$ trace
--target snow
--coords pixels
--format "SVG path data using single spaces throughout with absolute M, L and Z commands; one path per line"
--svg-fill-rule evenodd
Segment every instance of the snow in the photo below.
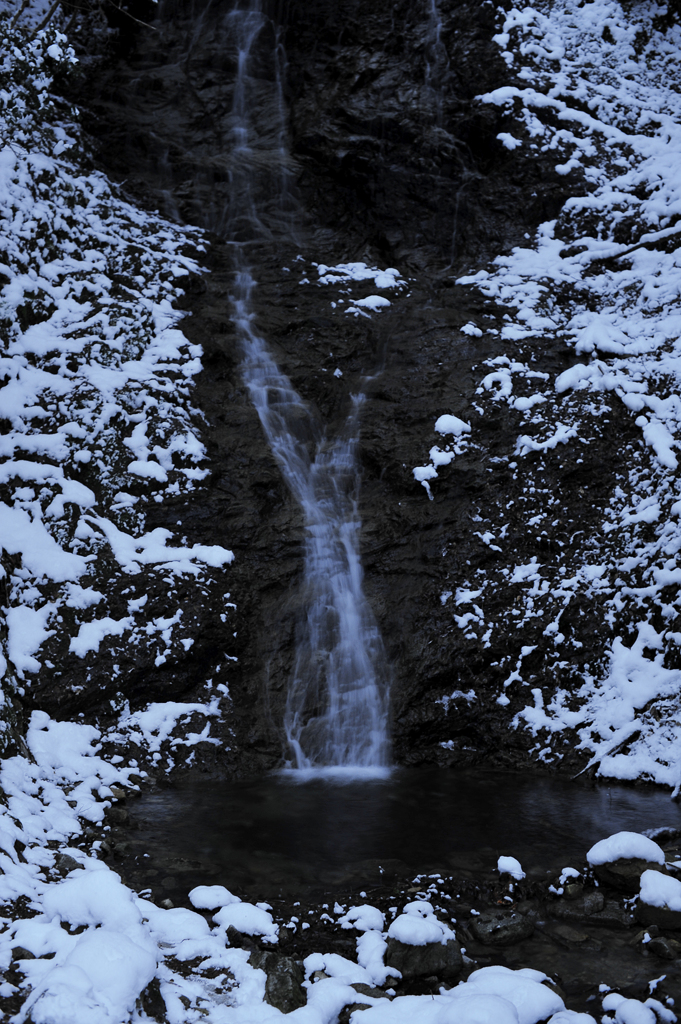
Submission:
M 508 874 L 515 880 L 519 881 L 526 877 L 519 861 L 515 858 L 508 856 L 499 856 L 497 863 L 497 869 L 500 874 Z
M 450 939 L 455 938 L 455 934 L 449 927 L 438 920 L 434 913 L 434 909 L 431 903 L 427 901 L 417 901 L 405 905 L 402 914 L 395 918 L 388 928 L 387 936 L 407 945 L 420 946 L 436 942 L 444 944 Z
M 655 907 L 666 908 L 673 911 L 681 912 L 681 881 L 673 877 L 652 869 L 648 869 L 641 874 L 640 898 L 643 903 Z
M 352 312 L 352 307 L 358 307 L 362 309 L 369 309 L 376 312 L 383 308 L 387 307 L 391 305 L 390 301 L 385 297 L 377 295 L 372 295 L 359 299 L 355 299 L 351 300 L 351 305 L 346 310 L 346 312 Z
M 240 898 L 235 896 L 223 886 L 219 885 L 201 885 L 191 890 L 189 894 L 189 898 L 192 905 L 199 909 L 206 909 L 210 910 L 227 906 L 233 903 L 240 902 Z
M 603 1008 L 607 1010 L 615 1010 L 615 1021 L 619 1024 L 656 1024 L 658 1018 L 651 1008 L 635 999 L 628 999 L 616 993 L 610 993 L 603 999 Z
M 434 430 L 442 435 L 452 435 L 453 440 L 449 443 L 444 451 L 437 446 L 433 446 L 429 452 L 430 464 L 425 466 L 415 467 L 412 471 L 414 478 L 424 486 L 430 499 L 433 499 L 429 481 L 438 477 L 438 467 L 449 465 L 457 455 L 466 451 L 469 447 L 471 428 L 470 424 L 451 414 L 443 414 L 435 421 Z
M 543 973 L 528 968 L 515 971 L 499 966 L 482 968 L 473 972 L 466 981 L 436 996 L 403 996 L 390 1003 L 386 1000 L 379 1000 L 362 1014 L 362 1024 L 465 1024 L 537 1024 L 564 1009 L 563 999 L 542 983 L 547 978 Z
M 157 572 L 167 585 L 171 575 L 200 577 L 224 570 L 234 556 L 222 547 L 178 544 L 170 530 L 144 531 L 145 509 L 149 502 L 186 493 L 206 478 L 204 447 L 196 432 L 190 385 L 201 367 L 199 347 L 189 343 L 176 326 L 181 314 L 172 308 L 183 278 L 200 267 L 182 251 L 190 242 L 198 251 L 204 246 L 198 232 L 170 225 L 127 204 L 101 174 L 81 170 L 82 147 L 71 110 L 53 107 L 49 94 L 50 75 L 76 61 L 65 37 L 51 27 L 28 38 L 2 20 L 3 85 L 10 89 L 0 100 L 0 334 L 0 404 L 5 425 L 0 442 L 0 545 L 14 560 L 6 584 L 10 608 L 8 637 L 2 641 L 6 686 L 18 679 L 27 686 L 43 664 L 42 647 L 56 633 L 69 593 L 83 576 L 105 574 L 109 552 L 127 573 Z M 78 658 L 92 658 L 105 638 L 140 642 L 143 636 L 135 619 L 111 612 L 106 586 L 100 586 L 98 603 L 68 604 L 76 612 L 70 650 Z
M 247 935 L 258 935 L 271 942 L 277 942 L 279 928 L 274 922 L 270 913 L 258 907 L 248 903 L 239 902 L 229 904 L 213 915 L 213 920 L 222 928 L 234 927 L 238 931 Z
M 660 846 L 651 839 L 641 834 L 627 831 L 623 831 L 614 834 L 598 842 L 587 852 L 586 858 L 589 865 L 596 866 L 611 863 L 620 859 L 639 859 L 652 863 L 664 865 L 666 856 Z
M 318 284 L 336 284 L 354 281 L 372 281 L 375 287 L 381 289 L 394 289 L 403 287 L 405 283 L 399 271 L 394 268 L 381 269 L 369 266 L 363 262 L 353 262 L 329 266 L 322 264 L 315 264 L 319 277 Z
M 155 957 L 122 934 L 102 928 L 81 936 L 61 966 L 50 968 L 44 978 L 35 977 L 36 985 L 24 1007 L 31 1010 L 31 1019 L 37 1024 L 116 1024 L 132 1013 L 139 994 L 154 977 L 157 965 Z M 30 980 L 36 972 L 31 962 L 26 973 Z
M 582 7 L 570 0 L 553 4 L 537 3 L 504 11 L 496 39 L 513 80 L 478 99 L 503 111 L 505 122 L 499 146 L 520 143 L 527 154 L 551 158 L 558 174 L 579 170 L 563 209 L 521 244 L 486 267 L 474 267 L 457 281 L 507 310 L 499 336 L 507 350 L 474 368 L 479 380 L 470 437 L 476 438 L 478 424 L 502 402 L 516 425 L 513 441 L 488 464 L 503 464 L 524 487 L 515 505 L 523 510 L 530 530 L 544 514 L 548 522 L 536 526 L 538 540 L 560 524 L 568 535 L 533 573 L 522 580 L 502 563 L 447 579 L 449 589 L 486 590 L 474 613 L 466 609 L 451 624 L 489 648 L 508 635 L 540 637 L 545 663 L 541 679 L 532 684 L 513 651 L 500 664 L 518 691 L 528 683 L 528 696 L 508 724 L 534 734 L 533 754 L 556 763 L 564 756 L 565 743 L 587 753 L 598 775 L 626 780 L 648 779 L 681 791 L 678 652 L 681 634 L 672 626 L 681 606 L 678 593 L 681 529 L 678 481 L 681 368 L 681 311 L 676 220 L 681 203 L 681 75 L 676 57 L 681 38 L 677 22 L 660 31 L 655 4 L 637 5 L 635 17 L 613 0 L 597 0 Z M 614 412 L 624 417 L 633 438 L 612 462 L 618 482 L 603 504 L 599 527 L 580 533 L 580 522 L 561 523 L 564 509 L 542 480 L 543 466 L 589 462 L 590 447 Z M 574 605 L 593 601 L 601 624 L 598 648 L 586 664 L 579 652 L 593 642 L 578 623 L 568 630 L 561 628 L 561 616 L 574 619 Z M 480 503 L 478 536 L 491 538 L 503 554 L 504 511 Z M 448 464 L 433 457 L 413 474 L 433 499 Z M 518 589 L 514 609 L 492 618 L 486 606 L 492 595 L 511 581 Z M 572 365 L 556 368 L 545 355 L 554 339 L 572 350 Z M 560 681 L 568 665 L 574 665 L 576 682 L 567 687 Z M 604 568 L 596 579 L 586 574 L 594 564 Z M 614 42 L 602 39 L 605 24 Z
M 533 1024 L 548 1017 L 552 1014 L 564 1009 L 563 1000 L 554 992 L 541 983 L 548 978 L 542 972 L 527 968 L 515 971 L 501 966 L 491 966 L 474 971 L 465 983 L 451 990 L 449 994 L 452 998 L 457 999 L 469 994 L 467 990 L 503 997 L 516 1008 L 519 1024 Z
M 452 434 L 456 436 L 466 433 L 470 433 L 471 429 L 470 424 L 463 421 L 454 415 L 448 414 L 444 414 L 438 418 L 434 426 L 435 431 L 444 434 Z
M 384 916 L 382 912 L 377 908 L 369 905 L 361 905 L 363 906 L 350 907 L 346 914 L 338 918 L 338 923 L 342 928 L 347 929 L 351 928 L 364 932 L 372 930 L 382 931 L 385 923 Z
M 549 1019 L 549 1024 L 596 1024 L 596 1022 L 590 1014 L 577 1012 L 572 1010 L 560 1010 Z

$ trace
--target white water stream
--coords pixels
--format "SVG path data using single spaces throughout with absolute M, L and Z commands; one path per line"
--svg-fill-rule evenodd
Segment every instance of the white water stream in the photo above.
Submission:
M 287 483 L 305 516 L 304 615 L 298 625 L 294 670 L 289 682 L 284 728 L 295 768 L 381 768 L 389 760 L 388 692 L 385 656 L 379 631 L 363 591 L 359 542 L 360 522 L 357 509 L 359 478 L 356 456 L 362 395 L 355 396 L 341 434 L 329 440 L 317 419 L 276 364 L 267 345 L 254 326 L 252 295 L 256 283 L 242 257 L 243 242 L 271 240 L 291 226 L 288 180 L 290 176 L 282 82 L 283 52 L 278 34 L 263 10 L 262 0 L 250 0 L 227 14 L 227 28 L 236 52 L 236 76 L 231 117 L 230 200 L 221 234 L 235 244 L 237 267 L 234 292 L 234 319 L 244 356 L 242 372 L 272 450 Z
M 427 0 L 428 8 L 428 20 L 426 28 L 426 64 L 425 81 L 426 89 L 430 94 L 437 125 L 441 126 L 443 119 L 443 87 L 444 81 L 449 71 L 449 60 L 445 45 L 442 40 L 442 21 L 437 0 Z

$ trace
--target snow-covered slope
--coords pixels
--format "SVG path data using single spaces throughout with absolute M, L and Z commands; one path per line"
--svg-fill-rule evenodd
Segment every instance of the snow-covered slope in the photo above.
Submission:
M 101 693 L 111 696 L 121 669 L 96 657 L 110 642 L 157 666 L 195 643 L 176 593 L 180 577 L 199 582 L 232 561 L 232 553 L 220 547 L 193 544 L 163 528 L 145 530 L 145 511 L 149 503 L 179 496 L 205 479 L 204 450 L 196 429 L 200 418 L 191 403 L 192 378 L 200 368 L 200 348 L 190 345 L 176 326 L 178 315 L 172 307 L 183 281 L 198 265 L 183 252 L 203 248 L 199 235 L 158 220 L 124 202 L 101 174 L 83 171 L 83 145 L 71 110 L 50 96 L 51 80 L 72 74 L 76 62 L 63 36 L 50 28 L 31 39 L 11 27 L 8 15 L 2 15 L 2 61 L 0 68 L 0 526 L 6 622 L 0 664 L 5 694 L 37 684 L 58 689 L 65 659 L 82 660 L 85 683 L 106 667 Z M 161 613 L 146 607 L 154 586 L 163 597 Z
M 642 777 L 680 788 L 680 667 L 681 495 L 678 482 L 681 362 L 681 247 L 681 81 L 678 58 L 681 36 L 678 24 L 660 24 L 666 9 L 647 2 L 625 10 L 615 1 L 559 2 L 510 9 L 497 36 L 512 83 L 480 98 L 505 110 L 511 130 L 498 135 L 505 148 L 554 153 L 558 173 L 581 172 L 582 192 L 567 202 L 556 220 L 544 223 L 526 245 L 459 280 L 507 308 L 500 334 L 505 353 L 479 367 L 478 401 L 469 432 L 452 445 L 432 448 L 430 464 L 413 472 L 434 491 L 455 455 L 476 443 L 476 427 L 502 403 L 512 409 L 518 429 L 514 447 L 494 462 L 523 482 L 520 521 L 536 541 L 537 556 L 514 566 L 506 538 L 511 512 L 480 507 L 475 528 L 484 543 L 500 554 L 499 566 L 476 571 L 466 580 L 452 579 L 453 619 L 463 634 L 491 648 L 502 634 L 518 635 L 518 654 L 502 663 L 499 705 L 517 704 L 512 726 L 531 729 L 536 737 L 535 756 L 549 763 L 562 756 L 561 748 L 578 740 L 602 775 L 626 779 Z M 567 521 L 559 497 L 546 486 L 546 459 L 576 471 L 614 412 L 625 418 L 628 433 L 605 456 L 618 480 L 605 505 L 597 512 L 597 532 L 575 518 Z M 595 659 L 579 666 L 579 650 L 593 642 L 591 617 L 586 636 L 579 622 L 583 605 L 597 609 L 599 650 Z M 485 607 L 493 592 L 510 587 L 516 596 L 506 614 L 496 618 Z M 569 346 L 569 368 L 558 372 L 544 354 Z M 598 505 L 587 489 L 579 489 L 585 511 Z M 468 332 L 500 331 L 483 323 L 468 325 Z M 530 658 L 539 649 L 545 658 L 540 673 Z
M 537 616 L 561 663 L 560 612 L 577 592 L 606 591 L 610 643 L 575 701 L 553 683 L 534 688 L 534 702 L 516 720 L 539 732 L 538 757 L 553 757 L 552 739 L 564 726 L 576 729 L 609 774 L 649 776 L 678 785 L 675 714 L 679 671 L 664 659 L 680 640 L 674 629 L 677 569 L 675 416 L 674 253 L 654 248 L 674 222 L 676 30 L 652 32 L 653 9 L 638 8 L 639 25 L 632 28 L 615 4 L 597 3 L 509 13 L 500 41 L 528 85 L 500 91 L 486 101 L 517 104 L 518 130 L 502 142 L 555 147 L 562 162 L 580 159 L 593 186 L 535 241 L 468 280 L 515 309 L 504 329 L 509 355 L 481 371 L 480 409 L 510 402 L 524 419 L 517 446 L 506 461 L 520 474 L 526 453 L 565 443 L 576 455 L 597 425 L 604 393 L 617 397 L 638 421 L 642 440 L 623 456 L 621 492 L 604 517 L 603 536 L 572 561 L 561 556 L 457 583 L 458 626 L 476 632 L 509 628 L 485 618 L 485 592 L 496 584 L 520 588 L 515 630 Z M 176 576 L 198 580 L 229 565 L 231 553 L 145 529 L 145 507 L 200 484 L 205 471 L 191 403 L 191 381 L 201 354 L 179 333 L 171 304 L 195 262 L 182 253 L 189 242 L 200 251 L 200 238 L 132 208 L 99 175 L 82 170 L 77 128 L 49 96 L 51 75 L 68 73 L 71 58 L 65 39 L 50 29 L 30 40 L 1 20 L 0 231 L 2 235 L 1 534 L 8 627 L 2 632 L 7 746 L 12 732 L 9 702 L 16 686 L 25 691 L 56 668 L 51 643 L 100 672 L 95 656 L 110 637 L 151 650 L 157 665 L 177 649 L 192 648 L 175 595 Z M 218 714 L 218 692 L 203 704 L 163 702 L 125 713 L 109 737 L 124 752 L 105 757 L 100 729 L 33 712 L 24 752 L 4 759 L 0 772 L 0 969 L 16 968 L 0 985 L 6 1018 L 38 1024 L 115 1024 L 152 1019 L 142 993 L 159 992 L 170 1022 L 272 1020 L 280 1012 L 263 1002 L 266 975 L 249 964 L 249 952 L 226 945 L 228 913 L 207 917 L 184 908 L 164 909 L 128 890 L 98 856 L 97 828 L 121 788 L 139 785 L 139 765 L 126 748 L 132 741 L 154 761 L 181 716 Z M 439 996 L 367 999 L 370 1017 L 465 1024 L 482 1021 L 576 1021 L 539 971 L 490 967 Z M 318 953 L 308 960 L 308 1005 L 293 1014 L 306 1024 L 327 1024 L 358 997 L 351 982 L 375 983 L 384 944 L 381 915 L 364 915 L 372 941 L 358 944 L 359 965 Z M 541 331 L 559 331 L 575 348 L 576 367 L 556 379 L 532 363 L 532 339 Z M 455 435 L 457 450 L 475 442 L 475 430 L 450 417 L 439 425 Z M 145 615 L 150 573 L 162 589 L 168 613 Z M 527 519 L 539 529 L 546 513 L 536 488 L 527 487 Z M 639 624 L 634 643 L 617 640 L 620 618 L 628 611 Z M 490 545 L 503 542 L 503 524 L 480 518 L 480 532 Z M 240 904 L 239 919 L 269 923 L 266 909 Z M 601 262 L 642 241 L 624 268 Z M 509 668 L 508 686 L 523 686 L 522 661 Z M 432 465 L 442 474 L 453 461 L 435 452 Z M 638 1020 L 652 1021 L 654 1011 L 637 1003 Z M 207 727 L 184 742 L 211 741 Z M 535 112 L 549 107 L 555 116 L 541 124 Z M 615 747 L 630 738 L 630 752 L 616 755 Z M 437 488 L 435 471 L 419 478 Z M 320 957 L 325 976 L 312 982 Z

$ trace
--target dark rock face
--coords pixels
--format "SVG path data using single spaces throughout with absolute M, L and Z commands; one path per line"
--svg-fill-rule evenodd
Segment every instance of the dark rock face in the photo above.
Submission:
M 267 978 L 265 992 L 265 1001 L 284 1013 L 288 1013 L 306 1004 L 306 994 L 302 986 L 304 975 L 298 963 L 289 957 L 283 957 L 275 953 L 257 951 L 250 954 L 249 963 L 254 967 L 265 971 Z
M 358 0 L 310 2 L 294 0 L 287 8 L 286 35 L 291 112 L 292 151 L 303 167 L 298 187 L 318 223 L 368 244 L 391 263 L 434 269 L 454 261 L 494 254 L 514 240 L 529 226 L 557 213 L 567 193 L 565 181 L 541 161 L 510 160 L 496 136 L 503 128 L 504 114 L 474 102 L 474 97 L 503 83 L 507 72 L 493 39 L 496 11 L 491 4 L 444 1 L 438 5 L 441 22 L 441 42 L 447 56 L 434 83 L 428 83 L 428 65 L 434 57 L 427 3 L 375 3 L 368 9 Z
M 642 873 L 647 870 L 665 871 L 659 864 L 645 861 L 639 858 L 622 858 L 616 861 L 600 865 L 594 866 L 593 870 L 597 878 L 602 882 L 624 892 L 633 893 L 638 892 Z
M 524 916 L 514 911 L 500 910 L 496 912 L 491 912 L 475 917 L 471 923 L 471 929 L 475 937 L 485 945 L 498 946 L 508 946 L 530 937 L 534 930 L 534 920 L 528 915 Z
M 456 461 L 431 503 L 412 476 L 412 467 L 424 462 L 435 417 L 443 411 L 469 417 L 477 381 L 471 367 L 501 351 L 494 335 L 469 336 L 459 330 L 468 321 L 504 313 L 468 289 L 451 284 L 454 276 L 517 242 L 540 221 L 556 214 L 576 182 L 555 172 L 550 155 L 510 153 L 495 137 L 511 124 L 501 108 L 481 105 L 474 97 L 509 80 L 496 43 L 493 5 L 442 1 L 440 9 L 447 61 L 434 62 L 426 5 L 292 0 L 283 11 L 271 10 L 287 55 L 285 95 L 295 187 L 286 202 L 296 231 L 280 231 L 281 207 L 268 212 L 277 240 L 248 249 L 259 287 L 255 298 L 257 323 L 295 387 L 334 433 L 366 374 L 377 374 L 369 387 L 361 441 L 363 549 L 366 589 L 383 633 L 391 666 L 394 757 L 401 763 L 465 766 L 484 760 L 499 764 L 527 764 L 532 738 L 507 726 L 518 707 L 496 704 L 500 658 L 528 639 L 509 637 L 489 650 L 463 637 L 438 599 L 452 575 L 496 558 L 470 529 L 476 506 L 512 503 L 522 486 L 501 469 L 490 478 L 486 468 L 517 429 L 506 406 L 482 423 L 480 448 Z M 192 542 L 224 544 L 236 553 L 228 576 L 237 612 L 224 627 L 213 617 L 214 592 L 198 593 L 192 603 L 203 661 L 166 666 L 150 693 L 145 666 L 129 666 L 131 706 L 164 692 L 176 699 L 191 694 L 201 673 L 211 671 L 219 647 L 228 652 L 232 715 L 224 730 L 236 738 L 236 753 L 214 755 L 222 765 L 251 772 L 278 765 L 284 748 L 281 726 L 294 645 L 302 544 L 302 517 L 282 479 L 240 378 L 240 358 L 231 317 L 232 256 L 218 232 L 230 183 L 225 118 L 233 99 L 234 57 L 224 45 L 219 12 L 179 2 L 164 4 L 154 33 L 137 26 L 120 52 L 89 61 L 87 86 L 78 98 L 101 166 L 137 201 L 217 232 L 204 262 L 210 272 L 188 288 L 183 331 L 204 348 L 204 370 L 196 389 L 212 471 L 207 491 L 153 507 L 146 528 L 181 522 Z M 330 316 L 331 289 L 302 288 L 291 269 L 299 252 L 320 263 L 359 258 L 374 265 L 397 265 L 410 280 L 410 296 L 372 320 Z M 597 517 L 548 455 L 548 482 L 586 526 Z M 512 558 L 529 560 L 535 544 L 510 513 Z M 580 469 L 606 494 L 615 479 L 593 444 L 593 466 Z M 560 370 L 570 364 L 568 352 L 548 338 L 538 356 Z M 270 79 L 275 28 L 263 42 L 261 77 Z M 513 598 L 501 589 L 492 610 L 503 616 Z M 441 698 L 476 687 L 475 704 Z M 87 677 L 77 699 L 87 708 L 95 681 Z M 582 767 L 582 755 L 564 759 L 565 768 Z M 596 608 L 570 612 L 597 618 Z M 535 656 L 537 674 L 543 671 L 540 649 Z M 594 658 L 587 644 L 579 657 Z
M 581 921 L 603 910 L 606 900 L 601 892 L 590 892 L 579 898 L 571 898 L 569 902 L 558 901 L 552 907 L 553 915 L 567 921 Z
M 644 925 L 655 925 L 664 930 L 677 931 L 681 930 L 681 912 L 669 909 L 668 907 L 656 907 L 640 901 L 636 907 L 635 913 L 637 921 Z
M 454 980 L 460 972 L 463 964 L 460 946 L 456 940 L 451 939 L 445 943 L 436 942 L 423 945 L 409 945 L 388 937 L 385 964 L 399 970 L 404 980 L 411 980 L 419 978 L 437 977 L 447 981 Z

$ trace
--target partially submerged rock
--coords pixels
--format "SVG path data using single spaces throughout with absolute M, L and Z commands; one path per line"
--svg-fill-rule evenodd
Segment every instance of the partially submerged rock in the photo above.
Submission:
M 385 961 L 387 965 L 399 970 L 405 980 L 435 976 L 445 981 L 454 980 L 460 973 L 463 962 L 460 945 L 455 938 L 444 943 L 438 942 L 430 942 L 423 945 L 410 945 L 388 937 Z
M 530 915 L 523 916 L 515 910 L 501 909 L 487 912 L 473 919 L 471 929 L 476 939 L 486 945 L 499 946 L 508 946 L 530 937 L 534 930 L 534 921 Z
M 621 891 L 632 893 L 637 892 L 642 874 L 649 869 L 664 868 L 665 856 L 660 846 L 650 838 L 639 833 L 622 831 L 596 843 L 587 853 L 587 860 L 599 881 Z
M 636 908 L 636 918 L 642 925 L 655 925 L 665 930 L 681 930 L 681 881 L 655 870 L 647 870 L 641 875 L 640 898 Z
M 387 948 L 385 956 L 385 964 L 399 971 L 405 980 L 436 976 L 450 981 L 457 976 L 462 966 L 460 947 L 452 930 L 435 916 L 432 904 L 422 899 L 405 905 L 403 913 L 394 920 L 388 929 Z

